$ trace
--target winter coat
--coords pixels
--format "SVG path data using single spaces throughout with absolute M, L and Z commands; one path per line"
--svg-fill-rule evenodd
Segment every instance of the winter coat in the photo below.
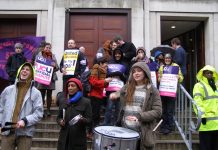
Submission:
M 96 97 L 100 99 L 104 98 L 103 97 L 103 93 L 104 87 L 105 89 L 108 85 L 109 84 L 105 82 L 105 80 L 107 72 L 106 70 L 101 69 L 99 65 L 97 64 L 95 64 L 92 69 L 91 74 L 89 78 L 89 81 L 91 85 L 91 90 L 89 94 L 89 96 Z
M 217 104 L 218 98 L 218 91 L 216 90 L 214 91 L 210 85 L 207 78 L 204 76 L 203 75 L 203 71 L 206 70 L 213 72 L 213 79 L 215 83 L 217 83 L 218 79 L 218 74 L 215 69 L 211 66 L 207 65 L 199 71 L 197 75 L 197 79 L 199 82 L 195 84 L 193 91 L 193 98 L 196 103 L 200 108 L 200 110 L 201 112 L 196 111 L 196 109 L 194 106 L 195 113 L 198 115 L 196 116 L 200 115 L 202 116 L 200 117 L 205 119 L 205 124 L 201 123 L 199 130 L 200 131 L 217 131 L 218 129 L 218 102 Z M 218 89 L 218 85 L 216 84 L 216 89 Z
M 22 64 L 28 61 L 27 60 L 25 57 L 23 52 L 21 53 L 16 53 L 12 55 L 9 57 L 5 66 L 6 72 L 7 72 L 9 77 L 9 81 L 14 82 L 16 78 L 17 71 Z
M 58 80 L 56 72 L 60 69 L 59 68 L 56 58 L 54 54 L 52 54 L 52 61 L 56 62 L 55 63 L 55 67 L 54 67 L 52 76 L 50 85 L 46 85 L 39 83 L 37 84 L 37 88 L 40 89 L 46 89 L 55 90 L 55 84 L 56 80 Z M 36 56 L 36 58 L 39 57 L 43 57 L 42 54 L 42 52 L 38 52 L 40 53 Z
M 57 119 L 58 125 L 60 122 L 60 121 L 63 117 L 63 109 L 65 109 L 65 119 L 64 117 L 65 122 L 65 126 L 61 128 L 59 135 L 58 144 L 58 150 L 87 150 L 86 130 L 86 128 L 91 122 L 92 113 L 90 101 L 89 99 L 82 97 L 81 97 L 78 102 L 69 104 L 64 104 L 64 105 L 60 107 Z M 74 125 L 70 126 L 68 123 L 70 120 L 80 114 L 85 118 L 86 118 L 86 122 L 80 123 L 81 124 L 78 123 Z
M 149 79 L 149 83 L 150 82 L 146 87 L 145 85 L 144 89 L 146 93 L 146 98 L 144 101 L 142 108 L 142 112 L 140 113 L 139 114 L 139 120 L 141 125 L 140 129 L 141 137 L 141 150 L 144 150 L 144 147 L 154 147 L 156 138 L 156 135 L 154 131 L 153 133 L 153 130 L 157 124 L 156 122 L 158 121 L 161 116 L 162 112 L 162 106 L 160 96 L 158 91 L 151 83 L 150 71 L 146 63 L 142 62 L 137 62 L 139 63 L 134 64 L 132 68 L 135 67 L 139 67 L 143 69 Z M 128 84 L 126 84 L 121 90 L 120 92 L 116 92 L 116 94 L 120 94 L 120 98 L 121 106 L 119 115 L 118 120 L 118 124 L 123 124 L 122 122 L 122 118 L 124 114 L 124 108 L 126 104 L 125 101 L 126 101 L 126 97 Z M 129 80 L 133 80 L 132 71 L 130 73 Z
M 31 85 L 26 94 L 19 114 L 19 120 L 24 119 L 27 121 L 25 127 L 23 128 L 16 129 L 16 133 L 15 131 L 16 136 L 28 136 L 32 137 L 35 129 L 35 124 L 39 122 L 43 116 L 43 110 L 42 97 L 40 91 L 36 89 L 33 85 L 33 82 L 31 82 Z M 17 87 L 17 80 L 14 85 L 11 85 L 5 88 L 3 92 L 1 93 L 0 102 L 0 123 L 3 127 L 5 126 L 5 122 L 11 122 L 12 120 L 13 113 L 16 105 L 17 95 L 18 90 Z M 6 131 L 1 134 L 3 135 L 8 135 L 10 131 Z M 18 75 L 20 71 L 21 70 L 18 70 Z

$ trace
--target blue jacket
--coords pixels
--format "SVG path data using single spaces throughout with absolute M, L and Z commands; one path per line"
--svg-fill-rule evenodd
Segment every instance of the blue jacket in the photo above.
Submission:
M 177 48 L 175 54 L 174 58 L 174 62 L 178 64 L 180 66 L 182 74 L 184 75 L 182 76 L 185 76 L 187 72 L 186 65 L 186 53 L 183 47 L 182 48 L 181 46 Z

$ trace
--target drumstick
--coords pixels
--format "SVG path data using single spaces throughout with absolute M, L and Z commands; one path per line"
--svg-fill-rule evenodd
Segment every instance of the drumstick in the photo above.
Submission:
M 161 119 L 158 124 L 157 124 L 153 130 L 153 131 L 157 131 L 156 130 L 160 125 L 163 121 L 163 119 Z
M 65 118 L 65 109 L 63 109 L 63 121 Z

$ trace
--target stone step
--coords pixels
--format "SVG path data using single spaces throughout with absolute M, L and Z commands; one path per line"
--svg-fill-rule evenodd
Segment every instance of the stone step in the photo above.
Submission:
M 34 138 L 54 138 L 58 139 L 59 135 L 59 130 L 47 129 L 36 129 L 36 131 L 34 135 Z
M 32 147 L 48 148 L 57 148 L 58 139 L 56 138 L 35 138 L 34 136 L 32 143 Z
M 187 148 L 183 140 L 157 140 L 155 147 L 155 150 L 186 150 Z M 199 148 L 199 141 L 197 140 L 193 140 L 193 142 L 192 149 L 194 150 L 198 150 Z
M 45 122 L 47 121 L 43 121 L 39 122 L 36 126 L 36 129 L 48 129 L 59 130 L 60 128 L 61 127 L 57 124 L 56 120 L 55 122 L 53 121 Z

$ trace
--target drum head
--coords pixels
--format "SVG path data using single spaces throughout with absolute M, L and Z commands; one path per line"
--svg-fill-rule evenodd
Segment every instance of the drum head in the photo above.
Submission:
M 135 131 L 125 128 L 112 126 L 99 126 L 95 128 L 94 131 L 95 132 L 100 134 L 106 136 L 114 138 L 125 139 L 130 139 L 139 138 L 139 133 Z

